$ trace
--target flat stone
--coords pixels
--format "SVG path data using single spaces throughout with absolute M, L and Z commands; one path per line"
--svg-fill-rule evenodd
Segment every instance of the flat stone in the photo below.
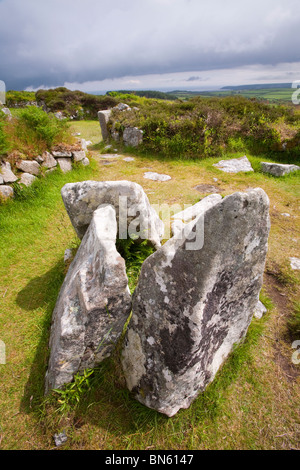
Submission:
M 16 163 L 16 167 L 20 170 L 26 173 L 37 176 L 40 174 L 40 167 L 39 163 L 34 160 L 30 161 L 31 160 L 21 160 L 21 161 Z
M 42 166 L 47 168 L 50 169 L 55 167 L 56 165 L 57 167 L 57 162 L 55 158 L 47 151 L 43 153 L 42 157 L 43 159 Z
M 144 178 L 147 179 L 149 179 L 155 181 L 162 181 L 162 182 L 170 180 L 171 178 L 169 175 L 156 173 L 157 172 L 145 172 L 144 174 Z
M 135 160 L 135 158 L 131 157 L 127 157 L 123 158 L 123 161 L 127 162 L 131 162 Z
M 300 170 L 300 167 L 296 165 L 290 164 L 282 164 L 265 162 L 261 162 L 261 170 L 265 173 L 271 174 L 271 175 L 279 177 L 279 176 L 283 176 L 292 172 Z
M 11 169 L 11 166 L 9 162 L 2 162 L 0 168 L 0 174 L 4 183 L 12 183 L 17 181 L 18 179 L 14 174 Z
M 213 185 L 205 184 L 199 184 L 192 189 L 194 189 L 201 193 L 218 193 L 223 191 L 223 189 L 221 188 L 219 188 Z
M 255 309 L 254 313 L 254 317 L 257 319 L 261 319 L 263 316 L 267 311 L 267 309 L 261 301 L 259 301 Z
M 56 158 L 71 158 L 72 156 L 72 152 L 66 151 L 52 151 L 52 155 Z
M 250 162 L 246 156 L 240 158 L 227 160 L 222 160 L 219 162 L 212 165 L 214 166 L 222 171 L 227 172 L 225 173 L 230 173 L 247 172 L 254 171 L 252 167 Z
M 28 187 L 32 185 L 32 183 L 36 180 L 36 176 L 33 175 L 29 173 L 23 173 L 21 176 L 19 183 L 19 184 L 23 184 Z
M 10 186 L 5 185 L 1 185 L 0 188 L 0 197 L 4 198 L 5 199 L 12 198 L 14 195 L 14 191 L 12 187 Z
M 45 385 L 46 393 L 55 388 L 59 388 L 72 381 L 75 374 L 89 368 L 94 368 L 111 354 L 122 332 L 131 310 L 131 299 L 126 272 L 125 262 L 116 249 L 117 222 L 115 209 L 110 205 L 103 205 L 94 211 L 92 221 L 70 266 L 60 292 L 53 314 L 50 341 L 50 356 Z
M 68 158 L 57 158 L 57 162 L 62 172 L 65 173 L 72 170 L 72 163 L 70 159 Z
M 72 152 L 74 160 L 74 162 L 78 162 L 84 160 L 86 157 L 86 152 L 83 150 L 79 151 L 74 151 Z
M 104 182 L 90 181 L 66 184 L 62 189 L 61 193 L 67 211 L 73 226 L 79 238 L 83 237 L 91 221 L 94 211 L 102 204 L 111 204 L 116 210 L 119 230 L 118 237 L 124 239 L 131 235 L 139 240 L 143 240 L 148 239 L 151 244 L 156 248 L 160 246 L 160 242 L 164 233 L 164 224 L 151 206 L 148 198 L 143 189 L 139 184 L 127 181 L 108 181 Z
M 111 154 L 107 153 L 109 154 L 101 154 L 98 156 L 102 159 L 113 159 L 121 157 L 121 155 L 117 154 Z
M 197 395 L 207 387 L 232 350 L 245 336 L 257 305 L 262 284 L 270 226 L 268 197 L 262 189 L 258 188 L 244 193 L 238 192 L 221 200 L 189 224 L 189 231 L 185 230 L 184 236 L 180 233 L 169 240 L 143 263 L 137 287 L 133 297 L 132 317 L 129 324 L 122 353 L 122 366 L 128 388 L 141 403 L 171 417 L 181 408 L 188 408 Z
M 295 257 L 290 257 L 290 264 L 292 269 L 295 270 L 300 270 L 300 259 Z

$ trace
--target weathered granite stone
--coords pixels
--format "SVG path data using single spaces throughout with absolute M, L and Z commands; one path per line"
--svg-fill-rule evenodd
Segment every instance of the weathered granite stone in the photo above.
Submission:
M 61 151 L 52 151 L 52 155 L 56 158 L 71 158 L 72 156 L 72 152 L 65 150 Z
M 144 174 L 144 178 L 147 179 L 149 179 L 155 181 L 167 181 L 171 179 L 171 178 L 169 175 L 156 173 L 157 172 L 145 172 Z
M 203 247 L 198 250 L 186 250 L 186 241 L 191 238 L 186 232 L 184 237 L 179 233 L 168 241 L 144 262 L 137 287 L 134 294 L 132 316 L 130 321 L 122 354 L 122 363 L 127 385 L 141 403 L 169 416 L 173 416 L 180 408 L 187 408 L 196 397 L 211 382 L 231 351 L 234 344 L 239 343 L 246 333 L 257 305 L 262 282 L 270 226 L 268 197 L 262 189 L 258 188 L 245 193 L 236 193 L 221 200 L 189 224 L 190 233 L 196 236 L 200 226 L 204 229 Z
M 35 162 L 36 161 L 40 164 L 42 164 L 44 162 L 44 158 L 40 155 L 39 155 L 35 158 Z
M 33 175 L 29 173 L 23 173 L 21 176 L 20 181 L 19 179 L 19 184 L 23 184 L 28 187 L 29 186 L 36 180 L 36 176 Z
M 98 156 L 102 159 L 113 159 L 121 157 L 121 155 L 117 154 L 101 154 Z
M 2 176 L 0 173 L 0 185 L 4 184 L 4 181 Z
M 142 188 L 139 184 L 127 181 L 109 181 L 105 182 L 89 181 L 66 184 L 62 189 L 62 197 L 67 211 L 73 226 L 79 238 L 82 238 L 92 218 L 93 213 L 100 204 L 110 204 L 116 208 L 119 232 L 118 234 L 119 238 L 125 238 L 132 233 L 137 235 L 137 240 L 148 239 L 151 244 L 155 247 L 159 247 L 164 231 L 164 224 L 151 206 L 147 196 Z
M 142 143 L 143 139 L 143 131 L 139 129 L 136 127 L 129 127 L 125 129 L 123 133 L 123 140 L 125 145 L 128 146 L 136 147 Z
M 131 157 L 127 157 L 123 158 L 123 161 L 127 162 L 131 162 L 135 160 L 135 158 Z
M 251 165 L 251 164 L 246 156 L 243 156 L 243 157 L 235 159 L 226 160 L 222 160 L 219 162 L 212 165 L 219 169 L 225 172 L 230 173 L 245 172 L 254 171 Z
M 72 152 L 73 156 L 74 162 L 78 162 L 84 160 L 86 157 L 86 152 L 83 150 L 79 151 L 74 151 Z
M 300 270 L 300 259 L 295 257 L 290 257 L 290 264 L 292 269 L 295 270 Z
M 108 130 L 107 128 L 107 124 L 109 120 L 112 110 L 105 110 L 103 111 L 99 111 L 98 113 L 98 117 L 100 125 L 102 136 L 103 140 L 106 140 L 109 136 Z
M 9 162 L 2 162 L 0 168 L 0 174 L 2 178 L 4 183 L 12 183 L 17 181 L 18 179 L 14 174 L 11 169 L 11 166 Z
M 116 109 L 120 111 L 127 111 L 131 110 L 130 106 L 124 103 L 120 103 L 113 108 L 114 109 Z
M 128 281 L 126 273 L 125 262 L 116 249 L 117 226 L 115 209 L 109 205 L 100 206 L 94 213 L 92 221 L 70 266 L 64 282 L 54 311 L 51 330 L 49 367 L 46 376 L 46 393 L 55 388 L 60 388 L 65 384 L 71 382 L 75 374 L 87 368 L 94 368 L 110 355 L 122 331 L 131 309 L 131 297 L 128 286 Z
M 55 158 L 47 151 L 43 153 L 42 157 L 43 159 L 42 166 L 47 168 L 50 169 L 55 167 L 56 165 L 57 167 L 57 162 Z
M 254 317 L 257 319 L 261 319 L 263 316 L 267 311 L 267 309 L 261 301 L 259 301 L 255 309 L 254 313 Z
M 72 170 L 72 163 L 70 158 L 57 158 L 57 162 L 59 166 L 63 173 L 65 173 Z
M 189 207 L 182 211 L 177 213 L 172 216 L 173 221 L 171 225 L 172 233 L 174 236 L 186 226 L 185 224 L 190 222 L 197 217 L 203 214 L 211 207 L 222 200 L 221 195 L 217 194 L 213 194 L 204 198 L 196 204 Z
M 90 160 L 86 157 L 82 160 L 81 159 L 81 163 L 85 166 L 88 166 L 90 164 Z
M 277 176 L 283 176 L 291 172 L 295 171 L 300 170 L 300 167 L 296 165 L 290 164 L 282 164 L 265 162 L 261 162 L 261 170 L 265 173 L 272 174 L 270 175 Z
M 4 198 L 5 199 L 12 198 L 14 195 L 14 191 L 12 187 L 10 186 L 5 185 L 1 185 L 0 188 L 0 197 Z
M 16 163 L 16 167 L 20 170 L 26 173 L 37 176 L 40 174 L 40 167 L 39 163 L 34 160 L 30 161 L 31 160 L 22 160 Z

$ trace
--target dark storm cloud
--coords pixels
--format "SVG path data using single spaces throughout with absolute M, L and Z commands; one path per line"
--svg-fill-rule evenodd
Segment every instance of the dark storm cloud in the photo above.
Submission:
M 144 74 L 215 70 L 257 64 L 274 66 L 279 63 L 300 61 L 299 36 L 300 11 L 298 1 L 288 0 L 243 1 L 239 0 L 213 0 L 209 1 L 191 0 L 117 0 L 113 2 L 103 0 L 1 0 L 0 5 L 0 78 L 6 82 L 8 88 L 36 87 L 40 85 L 54 86 L 69 82 L 97 81 L 127 76 L 138 76 Z

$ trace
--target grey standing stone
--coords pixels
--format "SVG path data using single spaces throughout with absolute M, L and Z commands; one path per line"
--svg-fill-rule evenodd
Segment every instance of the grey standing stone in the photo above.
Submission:
M 99 111 L 98 114 L 99 123 L 100 123 L 101 132 L 103 140 L 105 140 L 107 139 L 109 135 L 107 127 L 107 124 L 109 120 L 112 110 L 105 110 L 103 111 Z
M 281 164 L 275 163 L 261 162 L 261 170 L 265 173 L 271 174 L 271 175 L 279 177 L 279 176 L 283 176 L 289 173 L 300 170 L 300 167 L 296 165 L 290 164 Z
M 119 238 L 127 238 L 127 231 L 134 233 L 140 231 L 140 235 L 136 240 L 141 240 L 148 239 L 151 244 L 155 247 L 159 247 L 164 231 L 164 224 L 151 206 L 148 198 L 143 189 L 139 184 L 127 181 L 108 181 L 104 182 L 88 181 L 77 183 L 70 183 L 65 185 L 62 189 L 61 193 L 68 214 L 75 230 L 79 238 L 82 238 L 92 218 L 94 212 L 100 204 L 110 204 L 115 207 L 117 213 L 118 227 L 126 230 L 126 233 L 119 233 Z M 123 218 L 126 214 L 127 209 L 127 217 Z
M 2 178 L 4 183 L 12 183 L 17 181 L 18 179 L 14 174 L 11 169 L 11 166 L 9 162 L 2 162 L 1 165 L 0 170 L 0 174 Z
M 25 160 L 21 160 L 21 161 L 16 163 L 16 167 L 20 170 L 26 173 L 37 176 L 40 174 L 40 167 L 39 163 L 33 160 L 31 161 Z
M 111 354 L 120 336 L 131 309 L 131 297 L 128 286 L 128 281 L 126 273 L 125 262 L 116 249 L 117 226 L 115 209 L 109 205 L 99 207 L 94 213 L 92 221 L 71 264 L 61 289 L 53 315 L 50 342 L 50 356 L 48 370 L 46 376 L 46 393 L 55 388 L 60 388 L 65 384 L 71 382 L 75 374 L 88 368 L 94 368 Z
M 70 158 L 57 158 L 57 162 L 59 166 L 63 173 L 65 173 L 72 170 L 72 163 Z
M 1 185 L 0 188 L 0 197 L 4 198 L 5 199 L 12 198 L 14 195 L 14 191 L 12 187 L 10 186 L 5 185 Z
M 122 364 L 128 388 L 142 404 L 172 417 L 180 408 L 187 408 L 196 397 L 213 379 L 235 344 L 240 342 L 245 335 L 258 302 L 259 294 L 262 284 L 270 225 L 268 197 L 262 189 L 258 188 L 245 193 L 236 193 L 223 199 L 189 224 L 190 234 L 179 233 L 168 241 L 144 262 L 137 287 L 134 294 L 132 316 L 126 335 L 122 356 Z M 193 231 L 195 236 L 203 226 L 204 243 L 202 248 L 197 250 L 184 249 Z
M 230 173 L 247 172 L 254 171 L 252 167 L 250 162 L 246 156 L 243 156 L 243 157 L 235 159 L 226 160 L 222 160 L 216 164 L 212 165 L 225 172 Z

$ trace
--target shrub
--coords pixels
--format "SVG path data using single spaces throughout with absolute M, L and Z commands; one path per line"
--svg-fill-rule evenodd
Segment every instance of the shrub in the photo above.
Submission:
M 68 128 L 66 121 L 60 121 L 52 115 L 49 115 L 41 109 L 34 106 L 23 109 L 19 114 L 17 118 L 15 118 L 9 122 L 6 122 L 4 127 L 7 141 L 11 150 L 16 150 L 29 156 L 33 157 L 44 152 L 46 150 L 51 150 L 51 147 L 57 143 L 69 141 L 70 137 L 67 132 Z

